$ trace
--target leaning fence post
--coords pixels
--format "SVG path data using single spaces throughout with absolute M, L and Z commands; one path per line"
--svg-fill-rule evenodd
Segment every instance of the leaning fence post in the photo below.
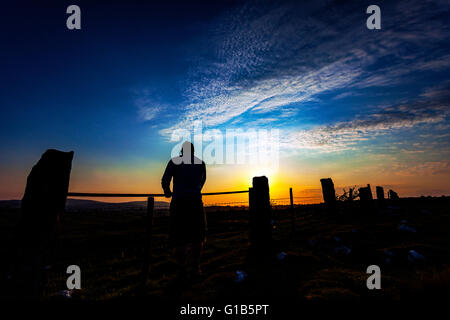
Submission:
M 148 275 L 151 257 L 151 246 L 153 222 L 154 197 L 148 197 L 147 202 L 147 209 L 145 221 L 146 231 L 143 256 L 143 263 L 142 270 L 143 284 L 145 285 Z

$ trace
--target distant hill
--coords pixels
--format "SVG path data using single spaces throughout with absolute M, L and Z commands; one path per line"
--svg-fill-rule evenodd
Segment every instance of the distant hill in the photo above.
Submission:
M 75 199 L 69 198 L 66 202 L 66 211 L 81 210 L 123 210 L 144 209 L 147 205 L 147 201 L 137 201 L 117 203 L 113 203 L 103 202 L 91 200 Z M 169 203 L 161 201 L 155 201 L 154 208 L 157 209 L 169 209 Z
M 0 200 L 0 208 L 20 208 L 20 206 L 21 200 Z
M 90 200 L 77 199 L 73 199 L 69 198 L 66 202 L 66 211 L 89 210 L 114 210 L 139 209 L 147 207 L 147 201 L 136 201 L 120 203 L 112 203 Z M 20 208 L 21 200 L 0 200 L 0 208 Z M 155 201 L 155 209 L 169 209 L 169 203 L 161 201 Z

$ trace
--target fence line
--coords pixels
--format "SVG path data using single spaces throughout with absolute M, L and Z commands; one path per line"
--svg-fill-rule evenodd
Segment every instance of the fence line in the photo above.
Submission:
M 69 192 L 67 196 L 76 197 L 116 197 L 124 197 L 135 198 L 146 197 L 144 198 L 153 197 L 165 197 L 165 194 L 149 194 L 111 193 L 89 193 L 73 192 Z M 293 197 L 295 205 L 302 205 L 306 204 L 321 203 L 320 199 L 314 197 L 302 196 L 295 196 Z M 239 191 L 228 191 L 220 192 L 202 193 L 203 196 L 219 195 L 230 194 L 237 194 L 248 193 L 248 190 L 243 190 Z M 269 200 L 275 205 L 290 205 L 290 197 L 284 197 L 282 198 L 273 198 Z M 208 204 L 208 206 L 223 205 L 241 205 L 249 201 L 230 201 L 228 202 L 224 202 L 214 203 Z
M 215 206 L 228 205 L 226 206 L 233 205 L 237 205 L 248 204 L 248 200 L 246 201 L 241 201 L 225 202 L 209 203 L 204 206 Z
M 165 195 L 163 194 L 132 194 L 110 193 L 86 193 L 70 192 L 66 195 L 76 197 L 165 197 Z M 243 191 L 232 191 L 222 192 L 202 193 L 203 196 L 230 194 L 247 193 L 250 191 L 246 190 L 241 190 Z
M 216 192 L 202 193 L 203 196 L 233 194 L 238 194 L 249 193 L 249 198 L 248 202 L 250 215 L 249 220 L 249 235 L 252 249 L 257 245 L 261 246 L 261 238 L 271 238 L 271 232 L 266 232 L 272 228 L 267 229 L 264 225 L 269 225 L 266 220 L 271 218 L 266 212 L 270 212 L 270 200 L 268 182 L 267 177 L 259 177 L 256 181 L 256 188 L 255 185 L 255 177 L 253 181 L 253 188 L 249 188 L 248 190 Z M 154 199 L 156 197 L 165 197 L 165 195 L 160 193 L 156 194 L 111 193 L 95 193 L 73 192 L 68 192 L 66 196 L 77 197 L 126 197 L 130 198 L 137 197 L 143 197 L 147 198 L 147 211 L 145 219 L 145 223 L 146 229 L 144 246 L 143 251 L 141 277 L 142 275 L 142 283 L 145 284 L 148 277 L 152 254 L 152 246 Z M 292 188 L 290 188 L 290 197 L 274 199 L 273 200 L 289 200 L 291 212 L 292 234 L 295 229 L 296 212 L 295 214 L 293 199 L 298 197 L 293 197 L 292 192 Z M 242 204 L 248 201 L 233 202 Z

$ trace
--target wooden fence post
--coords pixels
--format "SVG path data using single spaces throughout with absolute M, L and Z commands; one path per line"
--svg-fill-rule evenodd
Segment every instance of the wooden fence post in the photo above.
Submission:
M 253 187 L 249 189 L 249 237 L 251 250 L 255 253 L 261 254 L 269 252 L 272 238 L 271 207 L 270 203 L 269 186 L 267 177 L 263 176 L 261 177 L 253 177 Z
M 383 187 L 379 186 L 376 186 L 376 190 L 377 200 L 382 201 L 384 201 L 385 197 L 384 196 L 384 191 Z
M 333 182 L 331 178 L 322 178 L 324 179 L 320 179 L 320 180 L 322 187 L 324 201 L 327 208 L 331 211 L 335 209 L 336 205 L 336 198 L 334 186 Z
M 292 229 L 291 231 L 293 235 L 295 232 L 295 223 L 296 219 L 294 206 L 293 199 L 293 195 L 292 188 L 290 188 L 290 204 L 291 218 L 291 222 Z
M 154 201 L 154 197 L 148 197 L 147 202 L 147 209 L 145 221 L 146 231 L 143 256 L 143 264 L 142 268 L 143 286 L 146 283 L 151 259 L 151 244 L 153 228 L 153 219 Z
M 363 187 L 359 188 L 359 192 L 360 204 L 361 207 L 367 209 L 371 207 L 372 202 L 373 198 L 371 188 L 369 183 L 367 186 L 368 187 Z
M 376 193 L 378 205 L 380 208 L 384 208 L 386 203 L 385 200 L 384 191 L 383 187 L 380 186 L 376 186 Z

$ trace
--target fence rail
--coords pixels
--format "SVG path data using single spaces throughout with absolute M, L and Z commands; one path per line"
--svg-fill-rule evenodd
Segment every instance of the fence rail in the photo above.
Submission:
M 142 269 L 142 280 L 145 285 L 146 280 L 147 280 L 149 269 L 151 262 L 151 257 L 152 245 L 151 247 L 153 228 L 153 221 L 154 199 L 156 197 L 164 197 L 164 194 L 133 194 L 129 193 L 125 194 L 121 193 L 90 193 L 72 192 L 68 192 L 66 196 L 79 197 L 143 197 L 147 198 L 147 212 L 145 220 L 146 230 L 146 236 L 144 246 L 144 251 Z M 217 195 L 230 194 L 234 194 L 249 193 L 251 190 L 243 190 L 239 191 L 230 191 L 220 192 L 202 193 L 203 196 Z
M 132 194 L 110 193 L 86 193 L 70 192 L 66 195 L 76 197 L 163 197 L 166 195 L 162 194 Z M 249 190 L 243 190 L 241 191 L 232 191 L 222 192 L 202 193 L 203 196 L 217 195 L 228 194 L 249 193 Z

